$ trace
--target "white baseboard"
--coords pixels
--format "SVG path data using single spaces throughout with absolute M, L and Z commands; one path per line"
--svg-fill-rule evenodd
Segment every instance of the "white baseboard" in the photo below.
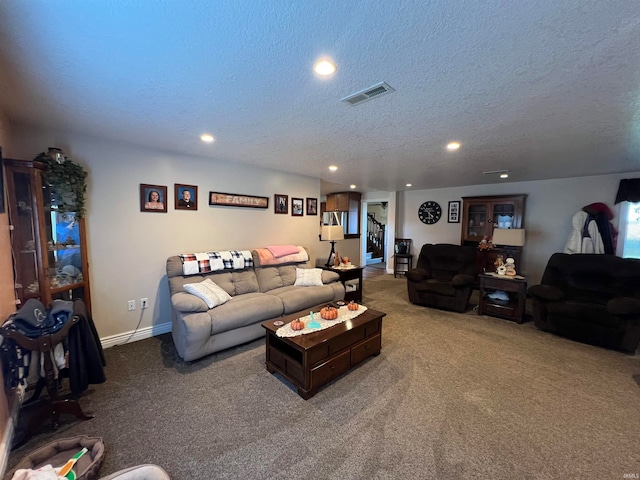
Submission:
M 140 329 L 134 332 L 128 332 L 106 337 L 100 339 L 103 348 L 109 348 L 115 346 L 133 342 L 141 340 L 166 333 L 171 332 L 171 322 L 167 322 L 162 324 Z

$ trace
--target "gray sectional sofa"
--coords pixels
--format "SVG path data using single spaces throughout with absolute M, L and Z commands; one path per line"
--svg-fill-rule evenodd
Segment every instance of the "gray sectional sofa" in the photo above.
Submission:
M 297 268 L 308 267 L 306 262 L 261 266 L 259 255 L 252 250 L 253 266 L 242 270 L 228 270 L 184 276 L 182 262 L 179 256 L 168 257 L 166 267 L 173 312 L 172 335 L 178 353 L 186 361 L 191 361 L 212 353 L 254 340 L 264 335 L 265 331 L 261 326 L 262 322 L 318 305 L 344 299 L 345 290 L 336 272 L 322 270 L 322 286 L 295 286 Z M 233 297 L 227 302 L 209 309 L 204 300 L 184 290 L 184 284 L 203 282 L 207 277 Z

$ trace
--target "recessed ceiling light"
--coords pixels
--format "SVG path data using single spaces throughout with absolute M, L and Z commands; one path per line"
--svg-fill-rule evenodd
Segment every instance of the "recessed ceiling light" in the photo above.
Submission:
M 334 165 L 330 165 L 332 166 L 329 166 L 329 170 L 333 172 L 337 171 L 338 167 Z
M 350 187 L 351 189 L 355 189 L 356 187 L 356 185 L 355 184 L 351 184 Z
M 412 184 L 411 183 L 407 183 L 406 186 L 407 187 L 412 187 Z
M 314 71 L 318 74 L 323 76 L 327 76 L 333 74 L 336 70 L 336 65 L 331 61 L 327 59 L 323 59 L 319 61 L 314 65 Z
M 509 176 L 509 174 L 507 173 L 501 173 L 500 176 L 500 178 L 508 178 Z
M 459 149 L 461 145 L 459 142 L 450 142 L 447 146 L 446 148 L 451 151 L 454 151 Z
M 202 134 L 201 137 L 200 137 L 203 142 L 210 143 L 214 142 L 214 138 L 212 135 L 208 134 Z

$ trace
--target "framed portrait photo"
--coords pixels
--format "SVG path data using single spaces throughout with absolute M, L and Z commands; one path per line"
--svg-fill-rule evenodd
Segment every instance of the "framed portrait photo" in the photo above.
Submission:
M 448 204 L 448 223 L 460 223 L 460 213 L 461 201 L 450 201 Z
M 307 197 L 306 200 L 306 215 L 318 215 L 317 202 L 317 198 L 311 198 Z
M 291 215 L 294 216 L 302 216 L 304 215 L 303 210 L 303 199 L 301 198 L 292 198 L 292 202 L 291 206 L 292 208 Z
M 148 212 L 167 213 L 167 186 L 144 184 L 140 184 L 140 206 L 141 212 Z
M 197 210 L 197 191 L 198 187 L 194 185 L 174 184 L 174 202 L 175 204 L 173 208 L 183 210 Z
M 277 214 L 288 214 L 288 195 L 276 194 L 274 196 L 274 212 Z

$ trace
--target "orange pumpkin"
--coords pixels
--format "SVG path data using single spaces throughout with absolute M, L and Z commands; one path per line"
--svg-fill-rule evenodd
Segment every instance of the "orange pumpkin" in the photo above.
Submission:
M 305 328 L 305 323 L 300 319 L 295 319 L 297 320 L 293 320 L 290 324 L 291 329 L 294 330 L 301 330 Z
M 326 320 L 335 320 L 338 316 L 338 310 L 334 307 L 329 305 L 327 306 L 322 308 L 320 312 L 321 317 Z
M 351 301 L 347 306 L 348 310 L 353 311 L 355 311 L 359 309 L 359 304 L 354 302 L 355 301 Z

